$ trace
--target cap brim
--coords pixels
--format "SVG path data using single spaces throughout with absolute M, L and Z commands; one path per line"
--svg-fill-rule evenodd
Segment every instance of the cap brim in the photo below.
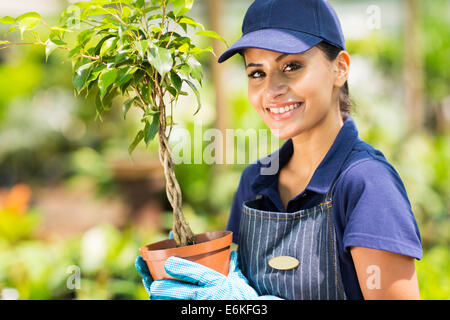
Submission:
M 305 33 L 286 29 L 263 29 L 251 32 L 244 35 L 223 53 L 218 60 L 219 63 L 223 62 L 242 50 L 248 48 L 256 48 L 291 54 L 301 53 L 308 50 L 322 41 L 322 38 Z

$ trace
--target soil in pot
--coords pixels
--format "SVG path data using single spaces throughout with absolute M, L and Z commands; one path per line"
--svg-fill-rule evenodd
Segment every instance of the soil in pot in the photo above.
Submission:
M 227 276 L 228 276 L 230 256 L 230 247 L 232 240 L 232 231 L 216 231 L 203 233 L 195 236 L 195 244 L 182 247 L 176 247 L 175 240 L 169 239 L 141 247 L 140 252 L 143 258 L 146 262 L 153 279 L 155 280 L 164 279 L 174 279 L 165 272 L 164 265 L 167 259 L 172 256 L 176 256 L 182 258 L 201 264 Z

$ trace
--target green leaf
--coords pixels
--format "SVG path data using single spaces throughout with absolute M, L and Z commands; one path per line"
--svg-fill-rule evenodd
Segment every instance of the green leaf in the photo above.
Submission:
M 177 91 L 180 91 L 182 86 L 182 81 L 180 77 L 174 72 L 171 72 L 170 76 L 171 80 L 171 81 L 173 85 Z
M 185 63 L 186 64 L 181 65 L 179 68 L 178 72 L 183 78 L 188 79 L 190 75 L 191 69 L 189 65 Z
M 132 12 L 130 8 L 131 7 L 125 6 L 123 6 L 122 9 L 122 18 L 126 19 L 130 16 Z
M 161 28 L 157 26 L 152 26 L 151 28 L 152 32 L 156 34 L 160 32 L 161 32 Z
M 16 24 L 12 24 L 12 26 L 11 24 L 8 30 L 4 35 L 4 37 L 10 33 L 14 31 L 19 31 L 19 29 L 18 29 Z
M 134 98 L 131 98 L 126 101 L 125 102 L 123 106 L 122 113 L 122 114 L 124 118 L 125 119 L 126 119 L 126 115 L 128 111 L 134 102 L 136 98 L 137 97 L 132 97 Z
M 112 106 L 112 102 L 115 97 L 119 94 L 118 90 L 111 88 L 112 89 L 107 89 L 107 93 L 105 95 L 103 99 L 101 99 L 101 102 L 103 106 L 103 110 L 110 110 Z
M 194 79 L 198 81 L 200 85 L 202 85 L 202 81 L 203 71 L 202 65 L 194 58 L 190 56 L 187 62 L 189 64 L 190 68 L 191 69 L 190 74 L 192 77 Z
M 174 0 L 173 3 L 173 12 L 175 16 L 181 16 L 185 14 L 190 11 L 193 5 L 194 1 L 195 0 Z
M 179 48 L 178 47 L 179 52 L 188 52 L 190 48 L 190 45 L 187 43 L 182 44 Z
M 148 19 L 147 17 L 148 22 L 151 22 L 152 20 L 156 20 L 155 22 L 159 23 L 162 18 L 162 14 L 158 13 L 159 14 L 155 14 L 148 16 Z
M 73 84 L 76 90 L 79 92 L 85 87 L 86 81 L 88 78 L 92 70 L 93 62 L 90 62 L 79 67 L 77 71 L 74 73 L 73 80 Z
M 144 13 L 147 13 L 161 8 L 161 6 L 159 5 L 155 6 L 153 6 L 147 7 L 145 8 Z M 152 2 L 154 2 L 153 0 Z
M 48 36 L 48 39 L 55 43 L 56 44 L 55 40 L 61 41 L 63 33 L 59 31 L 51 30 Z
M 220 40 L 225 43 L 225 44 L 228 48 L 228 45 L 224 38 L 219 35 L 214 31 L 210 30 L 203 30 L 196 32 L 195 35 L 203 36 L 213 38 Z
M 23 40 L 23 35 L 26 30 L 31 30 L 38 26 L 38 25 L 42 19 L 40 15 L 38 13 L 34 12 L 28 12 L 30 13 L 26 13 L 19 16 L 15 19 L 15 22 L 18 22 L 18 26 L 21 33 L 21 36 Z
M 128 150 L 129 155 L 131 155 L 134 150 L 139 143 L 144 137 L 144 131 L 142 130 L 140 130 L 135 137 L 133 141 L 129 147 Z
M 61 40 L 55 39 L 51 39 L 52 42 L 59 46 L 63 46 L 68 44 L 67 43 Z
M 114 38 L 110 38 L 104 42 L 100 50 L 100 57 L 103 57 L 105 53 L 106 53 L 110 50 L 116 46 L 118 40 L 115 36 Z
M 104 43 L 104 42 L 113 37 L 115 37 L 115 35 L 110 35 L 112 34 L 108 35 L 101 39 L 96 46 L 94 50 L 94 54 L 97 55 L 99 54 L 102 47 Z
M 126 61 L 127 59 L 128 61 L 131 57 L 135 57 L 136 56 L 132 55 L 131 50 L 121 50 L 116 53 L 118 53 L 115 58 L 114 61 L 114 62 L 116 65 Z
M 99 15 L 103 15 L 108 14 L 106 15 L 111 15 L 115 14 L 120 15 L 120 12 L 116 9 L 113 7 L 104 7 L 101 5 L 92 5 L 87 9 L 83 11 L 83 17 L 94 16 Z
M 97 80 L 98 77 L 101 72 L 106 69 L 106 65 L 102 64 L 93 69 L 86 82 L 87 86 L 88 85 L 93 81 Z
M 178 91 L 173 87 L 172 86 L 168 86 L 167 88 L 167 92 L 168 90 L 169 92 L 174 98 L 175 99 L 177 99 L 178 95 Z
M 198 90 L 194 84 L 190 81 L 186 79 L 183 80 L 191 87 L 191 88 L 195 94 L 197 99 L 198 106 L 197 109 L 193 115 L 195 116 L 197 114 L 201 107 L 200 95 Z
M 136 42 L 134 45 L 134 46 L 139 53 L 142 58 L 144 58 L 146 51 L 148 47 L 148 40 L 141 40 L 143 41 Z
M 100 90 L 100 96 L 102 100 L 106 93 L 108 88 L 113 84 L 117 77 L 118 73 L 116 69 L 107 69 L 103 71 L 102 71 L 99 77 L 98 86 Z
M 19 16 L 15 19 L 15 22 L 17 22 L 21 21 L 25 19 L 32 18 L 41 20 L 43 18 L 36 12 L 30 12 L 23 14 Z
M 94 33 L 96 31 L 93 29 L 88 29 L 84 30 L 78 34 L 77 39 L 79 45 L 84 47 L 89 41 Z
M 145 4 L 145 0 L 137 0 L 136 3 L 136 7 L 138 8 L 142 8 Z
M 143 83 L 141 83 L 142 78 L 148 73 L 144 70 L 140 69 L 138 69 L 135 74 L 133 78 L 133 83 L 137 86 L 138 86 Z
M 168 115 L 170 116 L 166 116 L 166 126 L 171 126 L 176 124 L 173 120 L 172 116 Z
M 214 54 L 213 49 L 210 45 L 209 47 L 203 49 L 204 48 L 195 47 L 189 50 L 188 53 L 195 55 L 197 55 L 205 52 L 209 52 Z
M 58 44 L 57 44 L 53 42 L 50 39 L 45 42 L 46 44 L 45 51 L 46 57 L 46 61 L 48 61 L 48 58 L 50 54 L 58 48 Z
M 162 80 L 164 78 L 165 74 L 169 72 L 172 68 L 173 61 L 172 56 L 169 50 L 161 47 L 151 47 L 148 53 L 148 60 L 151 65 L 156 69 L 161 76 Z
M 20 20 L 18 24 L 22 39 L 23 39 L 23 35 L 26 30 L 31 30 L 37 27 L 42 19 L 38 18 L 28 17 L 29 18 L 24 18 L 21 20 Z
M 68 57 L 71 58 L 77 54 L 79 54 L 83 48 L 82 46 L 78 46 L 69 51 Z
M 158 113 L 154 115 L 152 119 L 152 121 L 150 124 L 147 120 L 144 130 L 144 136 L 146 145 L 148 146 L 149 143 L 153 140 L 157 133 L 159 128 L 159 113 Z
M 0 23 L 4 23 L 8 24 L 15 23 L 16 19 L 10 16 L 5 16 L 1 18 L 0 19 Z
M 51 27 L 50 30 L 53 31 L 63 33 L 68 32 L 73 33 L 74 31 L 72 30 L 59 27 Z
M 178 23 L 181 24 L 188 24 L 194 26 L 199 27 L 204 30 L 205 29 L 203 25 L 195 21 L 191 18 L 187 17 L 182 17 Z
M 158 110 L 153 109 L 155 108 L 150 108 L 146 110 L 146 114 L 150 115 L 154 115 L 160 113 L 160 111 Z
M 118 71 L 117 80 L 115 83 L 115 87 L 122 86 L 120 85 L 124 84 L 130 80 L 132 80 L 131 79 L 133 75 L 138 69 L 137 67 L 131 67 L 127 68 L 124 68 Z

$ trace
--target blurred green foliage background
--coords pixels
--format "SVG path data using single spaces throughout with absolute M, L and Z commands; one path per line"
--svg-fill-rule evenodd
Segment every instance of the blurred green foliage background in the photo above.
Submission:
M 47 62 L 42 48 L 24 46 L 0 51 L 0 298 L 41 299 L 148 299 L 147 295 L 134 268 L 134 261 L 140 246 L 165 238 L 171 225 L 171 213 L 165 195 L 163 182 L 157 156 L 157 141 L 152 142 L 148 149 L 141 145 L 130 158 L 127 153 L 128 146 L 139 129 L 138 115 L 130 111 L 130 121 L 123 121 L 121 114 L 122 101 L 117 100 L 112 110 L 104 115 L 103 122 L 95 121 L 95 103 L 89 98 L 75 98 L 72 89 L 70 64 L 64 61 L 64 54 L 54 53 Z M 349 83 L 354 106 L 353 116 L 364 140 L 381 150 L 398 171 L 405 184 L 422 236 L 424 256 L 416 265 L 422 299 L 448 299 L 450 295 L 450 169 L 450 0 L 421 1 L 419 29 L 423 40 L 420 47 L 423 59 L 423 87 L 425 118 L 421 128 L 408 130 L 408 115 L 404 103 L 404 6 L 407 0 L 377 1 L 380 17 L 380 26 L 370 29 L 366 23 L 370 1 L 333 0 L 333 4 L 341 18 L 352 62 Z M 224 229 L 241 172 L 253 159 L 247 159 L 246 163 L 232 165 L 178 164 L 176 173 L 183 191 L 184 211 L 195 233 Z M 217 125 L 215 86 L 226 92 L 223 102 L 227 111 L 227 128 L 239 129 L 266 128 L 247 100 L 246 77 L 240 58 L 232 58 L 224 68 L 220 85 L 212 81 L 213 60 L 205 54 L 199 57 L 204 67 L 205 82 L 201 91 L 203 108 L 196 118 L 191 117 L 196 105 L 193 97 L 187 97 L 177 105 L 175 122 L 194 136 L 194 120 L 202 123 L 204 131 Z M 223 30 L 216 30 L 231 42 L 240 37 L 240 24 L 250 1 L 233 0 L 221 2 Z M 56 19 L 59 6 L 66 5 L 64 0 L 34 1 L 35 11 L 51 6 L 45 18 L 49 21 Z M 207 26 L 209 11 L 207 0 L 197 0 L 191 15 Z M 0 5 L 0 16 L 22 13 L 11 6 Z M 76 268 L 80 270 L 81 279 L 79 289 L 72 286 Z M 204 141 L 202 146 L 194 146 L 192 154 L 201 153 L 209 142 Z M 236 152 L 248 152 L 244 144 L 239 144 Z M 354 30 L 365 31 L 358 35 Z

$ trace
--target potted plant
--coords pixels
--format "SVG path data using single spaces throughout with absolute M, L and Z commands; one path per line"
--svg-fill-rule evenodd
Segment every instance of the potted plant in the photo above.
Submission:
M 229 247 L 231 243 L 231 232 L 210 232 L 195 236 L 184 217 L 182 209 L 182 193 L 175 174 L 169 138 L 174 121 L 173 108 L 180 95 L 188 95 L 181 89 L 184 82 L 196 96 L 198 105 L 195 115 L 201 107 L 199 94 L 196 84 L 202 86 L 202 67 L 195 57 L 198 53 L 208 52 L 213 53 L 211 47 L 203 48 L 196 46 L 188 35 L 188 28 L 200 29 L 194 35 L 224 39 L 213 31 L 207 30 L 199 23 L 187 15 L 193 5 L 194 0 L 92 0 L 87 2 L 79 2 L 69 6 L 61 14 L 58 26 L 49 26 L 36 11 L 27 13 L 15 18 L 7 16 L 0 18 L 0 23 L 10 24 L 7 34 L 14 31 L 20 31 L 22 42 L 12 42 L 0 39 L 0 50 L 13 46 L 26 45 L 39 45 L 45 48 L 46 59 L 57 49 L 65 51 L 73 67 L 73 83 L 76 94 L 94 95 L 96 103 L 96 120 L 101 118 L 102 113 L 111 108 L 113 99 L 118 96 L 124 97 L 123 114 L 124 119 L 131 107 L 141 109 L 143 129 L 139 130 L 128 150 L 130 155 L 138 144 L 144 141 L 147 146 L 157 135 L 159 146 L 159 158 L 164 170 L 167 197 L 173 209 L 173 238 L 140 248 L 140 251 L 155 279 L 167 276 L 164 271 L 157 271 L 168 257 L 174 255 L 197 261 L 225 274 L 228 272 L 229 254 Z M 48 36 L 44 40 L 34 29 L 43 24 L 48 30 Z

